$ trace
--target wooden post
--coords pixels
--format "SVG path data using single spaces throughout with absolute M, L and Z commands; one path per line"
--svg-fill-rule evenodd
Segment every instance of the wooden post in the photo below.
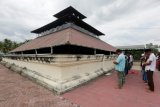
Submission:
M 37 56 L 37 50 L 35 48 L 35 53 Z
M 21 53 L 21 58 L 23 58 L 23 50 Z
M 94 55 L 96 55 L 96 49 L 94 49 Z
M 51 47 L 51 54 L 53 54 L 53 47 Z

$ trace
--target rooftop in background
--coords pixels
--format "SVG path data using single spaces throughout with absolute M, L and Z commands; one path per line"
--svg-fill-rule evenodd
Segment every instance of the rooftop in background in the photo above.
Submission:
M 123 50 L 137 50 L 146 49 L 146 45 L 131 45 L 129 46 L 116 46 L 116 48 Z
M 53 29 L 56 30 L 56 28 L 63 25 L 68 23 L 72 23 L 92 33 L 97 36 L 104 35 L 104 34 L 96 29 L 90 25 L 86 23 L 83 21 L 81 20 L 85 18 L 87 18 L 79 12 L 77 10 L 70 6 L 71 7 L 69 7 L 54 15 L 57 19 L 58 17 L 58 19 L 50 23 L 39 28 L 35 30 L 31 31 L 31 33 L 41 34 L 48 31 L 53 30 Z

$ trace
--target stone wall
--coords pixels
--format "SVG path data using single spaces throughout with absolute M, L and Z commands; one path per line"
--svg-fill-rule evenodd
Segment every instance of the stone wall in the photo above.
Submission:
M 59 93 L 61 93 L 69 90 L 75 87 L 99 76 L 105 73 L 106 73 L 114 68 L 113 61 L 115 58 L 115 56 L 91 55 L 49 55 L 45 56 L 41 55 L 36 57 L 32 55 L 33 56 L 4 56 L 3 59 L 2 63 L 7 67 L 21 74 L 22 75 L 27 77 L 46 87 Z

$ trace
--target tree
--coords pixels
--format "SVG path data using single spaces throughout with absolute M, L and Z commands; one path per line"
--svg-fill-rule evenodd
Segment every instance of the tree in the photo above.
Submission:
M 151 43 L 147 44 L 146 45 L 147 48 L 152 48 L 153 44 Z
M 0 41 L 0 51 L 4 50 L 3 49 L 3 43 L 4 42 Z
M 0 51 L 4 53 L 7 53 L 12 50 L 21 45 L 23 43 L 18 43 L 14 41 L 12 41 L 8 39 L 4 39 L 3 41 L 0 41 Z
M 9 52 L 12 48 L 12 41 L 8 39 L 4 39 L 3 46 L 3 50 L 1 50 L 5 53 Z

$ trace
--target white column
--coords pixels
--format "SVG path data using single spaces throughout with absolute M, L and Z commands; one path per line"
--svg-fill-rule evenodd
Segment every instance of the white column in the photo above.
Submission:
M 53 47 L 51 47 L 51 54 L 53 54 Z
M 23 50 L 21 53 L 21 57 L 23 57 Z
M 35 53 L 37 56 L 37 50 L 35 48 Z
M 94 49 L 94 55 L 96 55 L 96 49 Z

